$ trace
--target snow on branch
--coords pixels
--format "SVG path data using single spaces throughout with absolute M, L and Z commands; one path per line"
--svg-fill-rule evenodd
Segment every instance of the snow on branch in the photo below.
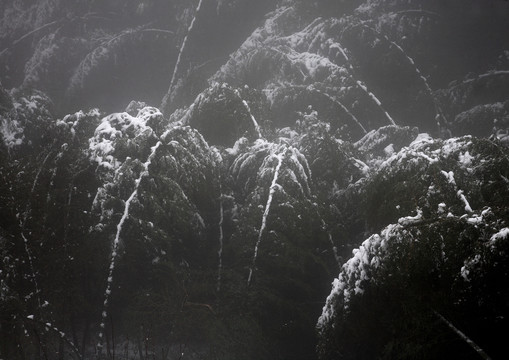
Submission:
M 38 32 L 57 24 L 61 23 L 64 20 L 60 19 L 43 25 L 25 34 L 19 38 L 13 41 L 11 45 L 3 49 L 0 53 L 0 58 L 10 49 L 15 46 L 21 42 L 25 39 Z
M 73 351 L 80 360 L 82 359 L 82 356 L 80 352 L 76 346 L 72 341 L 68 339 L 65 333 L 59 330 L 56 326 L 49 322 L 45 322 L 37 319 L 35 319 L 34 315 L 27 315 L 26 319 L 39 324 L 43 325 L 46 330 L 47 331 L 51 331 L 57 334 L 64 342 L 68 344 Z
M 107 281 L 107 286 L 105 292 L 103 305 L 102 320 L 100 325 L 99 342 L 97 347 L 99 352 L 102 352 L 103 342 L 103 333 L 107 316 L 107 308 L 112 290 L 113 280 L 113 275 L 116 263 L 121 234 L 125 223 L 129 216 L 129 212 L 131 204 L 137 196 L 140 185 L 143 179 L 149 175 L 149 168 L 156 154 L 157 150 L 162 143 L 159 141 L 156 145 L 151 148 L 151 152 L 147 160 L 143 165 L 143 169 L 135 182 L 135 187 L 133 191 L 126 202 L 125 202 L 123 215 L 117 225 L 117 229 L 115 237 L 113 241 L 112 251 L 111 253 L 109 271 Z
M 201 8 L 203 0 L 199 0 L 199 2 L 196 8 L 195 13 L 190 24 L 188 28 L 187 33 L 180 47 L 176 62 L 174 66 L 173 72 L 169 87 L 167 92 L 162 101 L 161 108 L 164 112 L 172 101 L 174 97 L 174 90 L 175 82 L 178 72 L 181 61 L 182 56 L 185 50 L 188 39 L 192 31 L 197 17 Z
M 354 79 L 355 71 L 352 64 L 350 59 L 345 50 L 338 42 L 333 42 L 335 43 L 330 44 L 330 48 L 334 48 L 338 50 L 341 54 L 345 60 L 349 70 L 351 79 L 357 84 L 357 86 L 365 92 L 381 110 L 385 116 L 392 125 L 396 125 L 394 120 L 385 109 L 382 104 L 380 100 L 376 96 L 376 95 L 371 92 L 363 82 L 355 78 Z
M 478 345 L 466 335 L 456 327 L 448 320 L 438 312 L 434 311 L 434 314 L 444 323 L 454 332 L 464 341 L 477 352 L 479 356 L 486 360 L 491 360 L 491 357 Z
M 420 70 L 417 66 L 413 58 L 408 55 L 403 49 L 402 47 L 395 42 L 389 39 L 386 35 L 381 33 L 375 29 L 369 26 L 364 23 L 361 23 L 356 26 L 360 26 L 372 32 L 376 37 L 385 41 L 392 47 L 398 51 L 406 60 L 412 67 L 415 72 L 417 76 L 422 82 L 428 94 L 432 100 L 434 105 L 436 115 L 435 118 L 437 122 L 439 129 L 444 127 L 447 123 L 447 121 L 436 97 L 427 80 L 423 75 Z
M 373 271 L 380 267 L 383 259 L 387 254 L 389 241 L 401 241 L 399 236 L 401 231 L 404 231 L 403 226 L 396 224 L 391 224 L 384 229 L 380 234 L 374 234 L 364 241 L 359 248 L 353 250 L 353 255 L 342 267 L 338 277 L 333 280 L 331 292 L 327 298 L 317 325 L 318 330 L 321 330 L 328 326 L 336 315 L 335 310 L 337 301 L 341 301 L 345 311 L 348 311 L 351 299 L 357 294 L 363 294 L 365 289 L 366 283 L 371 280 L 371 275 Z
M 465 195 L 463 190 L 459 189 L 458 188 L 454 177 L 454 173 L 452 171 L 448 172 L 442 170 L 441 172 L 446 178 L 448 182 L 449 183 L 453 185 L 456 190 L 456 194 L 459 199 L 463 202 L 464 206 L 464 210 L 469 213 L 472 213 L 473 211 Z
M 317 89 L 310 85 L 309 89 L 313 91 L 313 89 L 317 93 L 322 95 L 340 107 L 344 112 L 348 114 L 353 121 L 360 127 L 364 134 L 367 134 L 367 131 L 360 121 L 357 118 L 349 109 L 334 97 L 325 92 L 321 91 Z
M 163 29 L 147 28 L 148 24 L 124 30 L 117 34 L 103 41 L 85 56 L 85 57 L 80 63 L 72 75 L 68 89 L 70 91 L 75 91 L 83 87 L 86 79 L 94 68 L 100 65 L 101 62 L 113 55 L 112 52 L 116 51 L 115 47 L 122 46 L 123 42 L 125 43 L 126 39 L 132 36 L 143 33 L 162 34 L 166 35 L 174 33 L 168 30 Z
M 234 92 L 237 97 L 241 100 L 251 119 L 254 127 L 257 134 L 258 138 L 262 138 L 261 130 L 260 129 L 259 125 L 256 120 L 252 113 L 247 101 L 242 98 L 240 93 L 237 88 L 236 90 L 235 88 Z
M 216 289 L 218 293 L 219 292 L 221 288 L 221 282 L 223 262 L 222 258 L 223 256 L 223 247 L 224 235 L 223 231 L 224 215 L 223 203 L 222 192 L 220 195 L 220 204 L 219 202 L 220 210 L 220 217 L 218 225 L 219 229 L 219 238 L 218 261 L 218 266 L 217 285 Z
M 251 282 L 252 276 L 255 266 L 259 248 L 266 226 L 267 219 L 269 215 L 272 201 L 274 194 L 277 188 L 277 184 L 279 173 L 282 163 L 284 156 L 284 152 L 274 155 L 273 154 L 269 155 L 272 158 L 276 158 L 277 162 L 269 192 L 264 212 L 262 218 L 262 223 L 258 233 L 258 238 L 255 246 L 252 264 L 250 268 L 247 283 L 248 287 Z

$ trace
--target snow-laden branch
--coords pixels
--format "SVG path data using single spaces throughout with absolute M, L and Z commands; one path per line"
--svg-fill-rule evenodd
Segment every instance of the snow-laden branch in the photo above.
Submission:
M 262 136 L 259 125 L 256 120 L 253 114 L 252 113 L 248 103 L 247 102 L 247 101 L 242 98 L 240 92 L 236 89 L 235 88 L 234 92 L 237 97 L 241 100 L 249 115 L 252 121 L 254 127 L 257 134 L 258 138 L 262 138 Z
M 61 22 L 62 22 L 62 18 L 58 20 L 54 21 L 43 25 L 25 34 L 19 38 L 13 41 L 11 45 L 3 49 L 0 53 L 0 59 L 3 55 L 3 54 L 7 52 L 7 51 L 21 42 L 25 39 L 34 34 L 45 29 Z
M 438 312 L 434 311 L 434 314 L 443 322 L 453 331 L 464 341 L 478 353 L 483 359 L 487 360 L 491 360 L 491 359 L 487 353 L 478 345 L 461 331 L 457 328 L 454 325 Z
M 307 69 L 309 75 L 312 77 L 318 66 L 322 66 L 326 67 L 331 71 L 343 72 L 345 69 L 339 66 L 328 59 L 316 54 L 308 53 L 298 53 L 289 49 L 290 53 L 286 53 L 274 46 L 269 48 L 269 50 L 273 51 L 283 57 L 293 65 L 296 64 L 303 64 L 305 69 Z M 381 101 L 377 98 L 375 94 L 371 92 L 363 82 L 354 77 L 355 71 L 345 51 L 339 43 L 332 43 L 329 48 L 335 48 L 341 52 L 347 63 L 349 71 L 348 76 L 378 107 L 382 112 L 391 125 L 396 125 L 394 120 L 383 106 Z M 300 72 L 304 80 L 307 76 L 299 66 L 296 70 Z
M 37 281 L 36 276 L 35 270 L 33 262 L 33 257 L 31 252 L 29 248 L 29 242 L 23 232 L 22 231 L 21 235 L 24 244 L 24 248 L 27 255 L 31 273 L 30 277 L 34 285 L 35 293 L 38 303 L 39 307 L 41 307 L 41 303 L 39 293 L 40 295 L 40 293 Z M 27 299 L 31 297 L 32 296 L 28 296 Z
M 322 228 L 327 231 L 328 238 L 333 252 L 334 257 L 339 268 L 341 269 L 341 257 L 339 256 L 337 247 L 335 246 L 333 238 L 331 233 L 327 225 L 323 219 L 322 220 Z
M 259 230 L 258 238 L 255 246 L 252 264 L 250 268 L 247 283 L 248 287 L 251 282 L 253 271 L 254 270 L 259 248 L 266 226 L 267 219 L 269 215 L 273 196 L 276 190 L 279 173 L 283 160 L 284 153 L 280 153 L 276 155 L 277 163 L 272 181 L 270 188 L 268 197 L 264 212 L 262 218 L 262 222 L 261 226 Z M 268 156 L 274 156 L 272 154 Z
M 381 33 L 375 29 L 371 27 L 366 25 L 364 22 L 358 25 L 369 30 L 373 33 L 380 39 L 385 40 L 388 44 L 399 52 L 407 61 L 411 65 L 417 76 L 422 82 L 428 94 L 432 100 L 434 105 L 435 111 L 435 118 L 437 121 L 437 125 L 439 129 L 446 125 L 447 121 L 445 117 L 437 99 L 426 78 L 417 66 L 413 58 L 408 55 L 399 44 L 389 39 L 386 35 Z
M 99 342 L 97 347 L 100 354 L 103 346 L 103 339 L 106 319 L 107 317 L 107 309 L 112 289 L 113 281 L 113 273 L 115 268 L 121 234 L 124 225 L 129 216 L 129 212 L 131 204 L 137 196 L 139 188 L 143 178 L 149 175 L 149 168 L 156 154 L 157 150 L 162 144 L 160 140 L 156 145 L 151 148 L 151 152 L 147 160 L 143 165 L 143 169 L 135 183 L 135 187 L 125 204 L 123 215 L 117 225 L 117 229 L 113 244 L 109 269 L 109 272 L 107 280 L 107 286 L 105 292 L 105 299 L 103 305 L 102 320 L 100 325 Z
M 335 92 L 336 90 L 328 88 L 323 89 L 318 89 L 314 84 L 308 85 L 293 85 L 285 84 L 285 89 L 292 89 L 303 90 L 318 94 L 319 95 L 325 97 L 325 98 L 341 108 L 355 123 L 361 129 L 364 134 L 368 133 L 367 131 L 360 121 L 347 107 L 334 96 L 330 95 L 327 91 Z M 274 98 L 273 100 L 274 93 L 277 93 L 278 89 L 274 88 L 266 88 L 262 90 L 267 98 L 273 105 L 274 102 Z
M 173 72 L 169 87 L 167 92 L 162 101 L 161 108 L 163 112 L 171 102 L 173 98 L 173 91 L 174 85 L 183 53 L 184 53 L 189 36 L 193 29 L 196 19 L 201 7 L 203 0 L 199 0 L 199 2 L 196 8 L 195 13 L 186 34 L 180 47 L 176 62 L 174 66 Z
M 396 15 L 406 15 L 411 14 L 422 15 L 426 15 L 430 17 L 441 17 L 441 15 L 436 12 L 420 9 L 405 9 L 407 10 L 402 10 L 391 13 L 389 15 L 393 14 Z
M 385 116 L 392 125 L 396 125 L 395 121 L 385 109 L 382 104 L 380 100 L 377 98 L 375 94 L 371 92 L 363 82 L 355 78 L 354 77 L 355 71 L 349 57 L 343 47 L 338 43 L 336 42 L 332 44 L 331 43 L 330 48 L 336 48 L 342 55 L 345 60 L 349 70 L 350 70 L 350 76 L 360 89 L 361 89 L 374 101 L 384 114 Z
M 486 73 L 482 74 L 470 79 L 465 80 L 456 86 L 462 85 L 477 81 L 478 80 L 491 77 L 502 76 L 509 76 L 509 70 L 500 70 L 496 71 L 490 71 Z
M 314 89 L 316 92 L 322 95 L 337 105 L 340 106 L 343 111 L 347 113 L 356 124 L 360 127 L 364 134 L 367 134 L 367 131 L 362 124 L 349 109 L 345 106 L 339 101 L 330 95 L 317 89 Z
M 156 33 L 167 34 L 173 34 L 173 32 L 169 30 L 149 28 L 145 28 L 143 27 L 147 25 L 144 25 L 137 28 L 128 29 L 123 31 L 117 35 L 103 42 L 97 47 L 93 50 L 92 49 L 92 53 L 97 51 L 103 47 L 108 46 L 112 44 L 117 40 L 125 36 L 131 35 L 140 32 Z
M 51 323 L 42 321 L 37 319 L 35 319 L 34 315 L 27 315 L 26 319 L 36 323 L 38 323 L 44 326 L 44 327 L 47 331 L 51 331 L 57 334 L 63 341 L 67 343 L 80 360 L 82 359 L 82 356 L 80 352 L 76 346 L 72 341 L 68 339 L 65 333 L 61 331 L 55 326 Z
M 23 217 L 19 224 L 21 229 L 21 236 L 23 240 L 24 248 L 27 255 L 29 265 L 31 273 L 30 277 L 33 284 L 35 293 L 38 303 L 39 307 L 41 306 L 40 293 L 37 281 L 33 258 L 31 250 L 30 251 L 29 241 L 24 233 L 25 226 L 31 211 L 30 206 L 30 200 L 26 206 L 25 212 Z M 53 151 L 49 151 L 43 160 L 42 163 L 37 172 L 31 187 L 30 198 L 34 195 L 36 187 L 38 183 L 40 175 L 42 172 L 49 158 Z
M 38 180 L 43 169 L 47 161 L 52 153 L 52 151 L 50 151 L 46 156 L 43 161 L 34 179 L 31 190 L 31 195 L 33 195 L 35 191 L 35 187 L 37 186 Z
M 356 82 L 359 87 L 360 88 L 381 108 L 384 114 L 389 121 L 392 125 L 396 125 L 395 121 L 383 107 L 381 101 L 377 98 L 375 94 L 368 90 L 367 86 L 361 81 L 357 79 L 356 78 Z
M 71 78 L 69 89 L 73 89 L 82 87 L 85 79 L 88 74 L 100 61 L 102 59 L 108 56 L 110 49 L 120 42 L 123 38 L 141 33 L 167 34 L 173 34 L 172 31 L 163 29 L 145 28 L 151 24 L 146 24 L 137 27 L 124 30 L 114 36 L 103 41 L 85 56 L 76 69 Z
M 224 238 L 223 229 L 224 214 L 223 203 L 223 199 L 222 195 L 221 186 L 220 187 L 220 204 L 219 202 L 220 208 L 220 217 L 218 225 L 219 227 L 219 239 L 218 260 L 218 264 L 217 287 L 217 292 L 219 292 L 221 288 L 222 265 L 223 242 Z
M 464 210 L 469 213 L 472 213 L 473 211 L 467 199 L 464 194 L 464 191 L 458 188 L 454 177 L 454 173 L 452 171 L 448 172 L 442 170 L 441 173 L 445 176 L 449 183 L 453 185 L 456 191 L 456 194 L 460 201 L 462 201 L 464 205 Z

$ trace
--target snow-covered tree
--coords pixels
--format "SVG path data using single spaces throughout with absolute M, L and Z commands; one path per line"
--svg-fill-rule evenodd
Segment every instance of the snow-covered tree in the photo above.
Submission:
M 507 328 L 507 209 L 509 173 L 507 1 L 375 0 L 194 0 L 93 1 L 7 0 L 0 3 L 0 353 L 0 358 L 140 359 L 197 358 L 241 359 L 388 358 L 439 358 L 452 353 L 457 356 L 498 356 Z M 316 324 L 319 317 L 319 346 L 316 354 Z M 164 106 L 156 107 L 167 94 Z
M 487 352 L 498 353 L 501 349 L 494 338 L 486 336 L 478 329 L 503 326 L 499 319 L 508 310 L 498 304 L 495 313 L 485 305 L 507 290 L 502 284 L 508 272 L 497 264 L 505 263 L 506 251 L 493 249 L 504 244 L 507 215 L 503 204 L 509 195 L 505 190 L 505 174 L 509 171 L 505 147 L 487 140 L 464 138 L 439 141 L 420 135 L 411 145 L 386 156 L 386 161 L 373 160 L 368 162 L 371 173 L 362 186 L 371 214 L 364 215 L 366 219 L 378 219 L 375 223 L 368 220 L 368 229 L 375 234 L 368 237 L 343 266 L 324 307 L 318 326 L 320 337 L 319 353 L 322 358 L 351 358 L 380 356 L 405 358 L 418 357 L 430 358 L 460 351 L 468 356 L 470 350 L 459 345 L 443 347 L 439 340 L 442 336 L 457 337 L 442 320 L 441 316 L 471 334 Z M 477 276 L 501 279 L 479 293 L 481 286 L 469 283 L 470 268 Z M 494 185 L 498 189 L 496 197 L 491 194 Z

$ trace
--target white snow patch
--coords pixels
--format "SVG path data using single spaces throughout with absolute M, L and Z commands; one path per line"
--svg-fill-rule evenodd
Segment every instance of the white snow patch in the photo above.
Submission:
M 509 235 L 509 227 L 505 227 L 495 234 L 491 236 L 489 243 L 491 246 L 495 245 L 498 241 L 506 239 Z
M 432 144 L 434 141 L 432 137 L 427 133 L 419 133 L 416 138 L 411 142 L 410 147 L 416 147 L 420 146 L 424 144 Z
M 259 231 L 257 243 L 256 242 L 253 258 L 252 265 L 250 269 L 247 284 L 250 285 L 251 279 L 257 256 L 260 243 L 262 239 L 263 233 L 266 227 L 266 222 L 269 214 L 273 196 L 277 188 L 277 184 L 279 173 L 283 160 L 284 153 L 280 153 L 275 156 L 277 160 L 277 164 L 275 169 L 273 179 L 271 184 L 267 201 L 264 212 L 262 218 L 262 223 Z
M 464 194 L 463 190 L 458 190 L 457 193 L 457 195 L 464 204 L 464 207 L 465 211 L 469 212 L 469 213 L 473 212 L 473 211 L 469 203 Z
M 438 213 L 440 214 L 444 214 L 446 211 L 447 207 L 445 203 L 442 203 L 438 204 Z
M 461 164 L 462 164 L 466 167 L 470 166 L 475 158 L 476 157 L 471 156 L 468 150 L 464 153 L 461 153 L 459 156 L 459 160 Z
M 422 222 L 423 217 L 423 213 L 421 209 L 419 209 L 418 208 L 417 213 L 415 216 L 411 216 L 403 217 L 398 219 L 398 224 L 402 226 L 408 226 L 417 224 L 421 222 Z
M 384 148 L 384 152 L 386 156 L 390 156 L 394 154 L 395 153 L 394 146 L 393 144 L 390 144 Z
M 115 146 L 117 139 L 126 138 L 134 139 L 143 134 L 153 134 L 153 129 L 146 124 L 152 117 L 160 115 L 160 111 L 155 108 L 147 107 L 140 110 L 137 117 L 133 117 L 127 113 L 115 113 L 103 118 L 95 130 L 94 135 L 89 141 L 89 146 L 90 158 L 104 168 L 114 169 L 120 167 L 120 163 L 114 156 Z
M 360 247 L 352 252 L 353 256 L 344 264 L 338 277 L 333 282 L 331 291 L 322 310 L 322 313 L 317 323 L 317 328 L 322 329 L 333 320 L 335 315 L 334 310 L 336 299 L 343 299 L 343 307 L 347 312 L 352 295 L 364 293 L 364 283 L 371 280 L 370 274 L 379 267 L 386 252 L 389 239 L 399 241 L 394 236 L 404 228 L 398 224 L 391 224 L 384 229 L 380 234 L 374 234 L 364 241 Z
M 441 172 L 446 178 L 448 182 L 449 183 L 455 186 L 456 186 L 455 178 L 454 177 L 454 173 L 451 171 L 447 172 L 443 170 L 441 170 Z
M 461 275 L 466 282 L 470 281 L 470 280 L 469 276 L 472 271 L 472 268 L 478 264 L 481 260 L 481 256 L 480 254 L 476 254 L 473 258 L 465 261 L 463 266 L 460 270 Z

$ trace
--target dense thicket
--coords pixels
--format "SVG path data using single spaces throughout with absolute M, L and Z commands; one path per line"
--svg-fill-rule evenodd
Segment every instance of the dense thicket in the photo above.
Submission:
M 508 317 L 509 83 L 509 5 L 506 1 L 290 0 L 105 1 L 13 0 L 0 3 L 0 294 L 0 357 L 11 359 L 270 359 L 475 358 L 480 355 L 453 329 L 459 329 L 494 359 L 503 352 Z

